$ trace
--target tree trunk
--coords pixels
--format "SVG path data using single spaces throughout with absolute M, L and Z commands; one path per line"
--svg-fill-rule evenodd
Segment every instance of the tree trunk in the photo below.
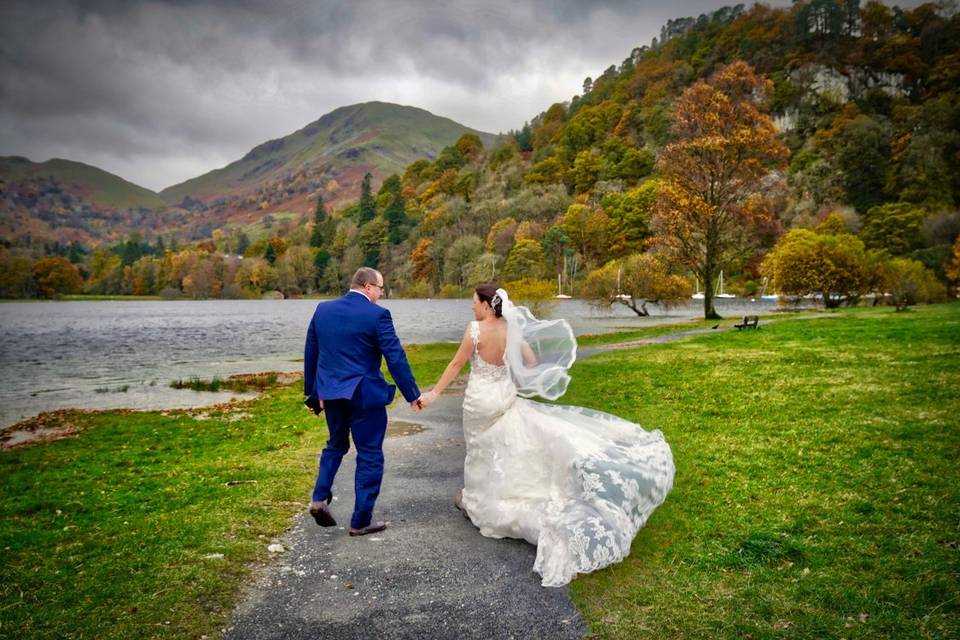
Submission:
M 703 291 L 704 309 L 704 317 L 709 320 L 720 319 L 722 318 L 716 311 L 714 302 L 715 300 L 715 294 L 713 282 L 715 269 L 712 265 L 708 265 L 704 272 L 704 287 Z
M 706 252 L 703 271 L 704 285 L 704 317 L 708 320 L 722 319 L 716 311 L 714 301 L 714 296 L 715 292 L 713 286 L 714 277 L 719 271 L 716 261 L 716 257 L 717 231 L 711 221 L 710 226 L 707 232 L 706 243 Z
M 649 312 L 646 308 L 646 301 L 643 301 L 638 308 L 636 304 L 631 297 L 629 301 L 622 299 L 618 298 L 617 300 L 635 312 L 638 316 L 643 317 L 649 317 Z

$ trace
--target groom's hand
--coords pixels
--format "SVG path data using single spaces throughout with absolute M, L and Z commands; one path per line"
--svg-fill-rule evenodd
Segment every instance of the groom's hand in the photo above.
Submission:
M 316 415 L 318 415 L 324 410 L 323 400 L 309 397 L 304 400 L 304 405 Z

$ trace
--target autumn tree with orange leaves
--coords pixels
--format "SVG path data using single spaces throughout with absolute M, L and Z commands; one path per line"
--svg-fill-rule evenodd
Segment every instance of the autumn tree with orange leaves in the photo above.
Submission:
M 665 147 L 658 157 L 657 167 L 663 178 L 654 210 L 653 225 L 658 233 L 658 244 L 673 259 L 691 269 L 703 284 L 705 319 L 719 318 L 714 305 L 714 283 L 720 271 L 743 258 L 755 239 L 754 228 L 770 218 L 762 182 L 772 171 L 785 167 L 789 151 L 778 138 L 772 119 L 763 110 L 762 103 L 772 90 L 772 83 L 741 60 L 718 69 L 707 81 L 699 81 L 685 90 L 676 103 L 673 124 L 674 141 Z

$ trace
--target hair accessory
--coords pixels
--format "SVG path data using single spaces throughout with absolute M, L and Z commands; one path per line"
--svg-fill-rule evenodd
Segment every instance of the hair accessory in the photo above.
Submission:
M 491 305 L 492 307 L 496 307 L 498 305 L 502 304 L 502 300 L 499 294 L 495 294 L 491 300 Z

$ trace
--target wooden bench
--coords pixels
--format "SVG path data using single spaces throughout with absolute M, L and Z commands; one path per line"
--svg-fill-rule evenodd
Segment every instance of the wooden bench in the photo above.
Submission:
M 755 315 L 748 315 L 744 316 L 742 322 L 734 325 L 738 331 L 745 328 L 750 328 L 754 329 L 758 328 L 759 317 Z

